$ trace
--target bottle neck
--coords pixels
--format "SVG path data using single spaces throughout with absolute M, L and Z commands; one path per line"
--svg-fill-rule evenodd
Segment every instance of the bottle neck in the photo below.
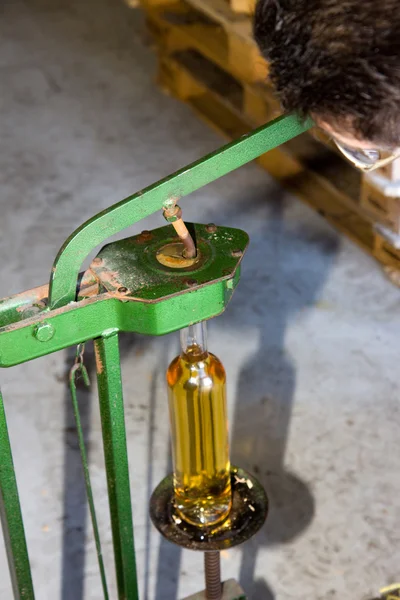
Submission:
M 193 325 L 191 325 L 187 328 L 181 330 L 180 334 L 182 354 L 187 360 L 193 361 L 204 360 L 208 354 L 207 349 L 207 338 L 206 321 L 201 322 Z

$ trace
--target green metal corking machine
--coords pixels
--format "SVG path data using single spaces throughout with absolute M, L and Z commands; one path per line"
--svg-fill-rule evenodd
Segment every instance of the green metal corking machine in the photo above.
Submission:
M 300 122 L 296 116 L 288 115 L 273 121 L 98 214 L 75 231 L 62 247 L 53 265 L 49 284 L 0 300 L 0 367 L 10 367 L 76 345 L 78 349 L 75 365 L 71 371 L 72 397 L 103 586 L 104 597 L 108 598 L 88 469 L 74 385 L 74 376 L 78 370 L 85 376 L 81 345 L 90 340 L 94 340 L 105 460 L 118 592 L 118 599 L 138 600 L 132 516 L 118 338 L 119 332 L 132 332 L 159 336 L 217 316 L 225 309 L 239 280 L 241 260 L 248 242 L 247 234 L 240 230 L 195 224 L 189 227 L 201 257 L 198 261 L 173 264 L 172 250 L 180 241 L 171 224 L 104 246 L 85 273 L 80 274 L 82 263 L 90 252 L 111 236 L 159 210 L 170 211 L 179 199 L 299 135 L 311 127 L 313 122 Z M 34 600 L 34 591 L 3 400 L 0 393 L 0 511 L 15 599 Z M 175 527 L 167 517 L 170 488 L 167 480 L 161 483 L 151 506 L 151 516 L 159 530 L 168 538 L 185 547 L 207 551 L 206 555 L 213 560 L 220 549 L 233 546 L 249 538 L 265 520 L 265 501 L 256 481 L 250 478 L 253 483 L 245 487 L 247 491 L 254 487 L 255 514 L 245 519 L 232 518 L 233 530 L 203 540 L 190 529 Z M 236 515 L 243 515 L 243 479 L 236 468 Z M 245 598 L 232 590 L 223 596 L 230 600 Z M 212 577 L 215 561 L 206 561 Z M 220 591 L 206 597 L 221 598 Z

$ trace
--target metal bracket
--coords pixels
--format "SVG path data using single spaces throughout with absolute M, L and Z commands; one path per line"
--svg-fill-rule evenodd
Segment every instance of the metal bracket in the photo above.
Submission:
M 178 240 L 171 225 L 110 244 L 103 248 L 84 277 L 79 292 L 79 301 L 50 311 L 47 306 L 48 286 L 0 301 L 0 367 L 13 366 L 104 335 L 108 332 L 132 332 L 149 335 L 163 335 L 202 320 L 210 319 L 224 311 L 235 289 L 240 277 L 240 264 L 248 244 L 248 235 L 240 230 L 214 226 L 210 229 L 203 225 L 189 225 L 196 237 L 199 249 L 199 262 L 187 267 L 177 269 L 160 263 L 157 259 L 158 250 Z

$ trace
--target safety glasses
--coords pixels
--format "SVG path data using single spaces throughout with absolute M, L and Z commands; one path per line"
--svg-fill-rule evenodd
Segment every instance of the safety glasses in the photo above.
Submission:
M 388 164 L 400 156 L 400 148 L 393 150 L 366 149 L 354 148 L 345 145 L 335 139 L 334 140 L 335 144 L 344 156 L 356 167 L 364 171 L 371 171 L 384 166 Z

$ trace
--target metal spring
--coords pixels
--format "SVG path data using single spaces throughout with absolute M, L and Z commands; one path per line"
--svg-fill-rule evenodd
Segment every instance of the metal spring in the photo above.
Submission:
M 211 552 L 205 552 L 204 559 L 205 572 L 206 590 L 206 596 L 207 600 L 221 600 L 222 596 L 221 570 L 220 563 L 220 553 L 216 550 Z

